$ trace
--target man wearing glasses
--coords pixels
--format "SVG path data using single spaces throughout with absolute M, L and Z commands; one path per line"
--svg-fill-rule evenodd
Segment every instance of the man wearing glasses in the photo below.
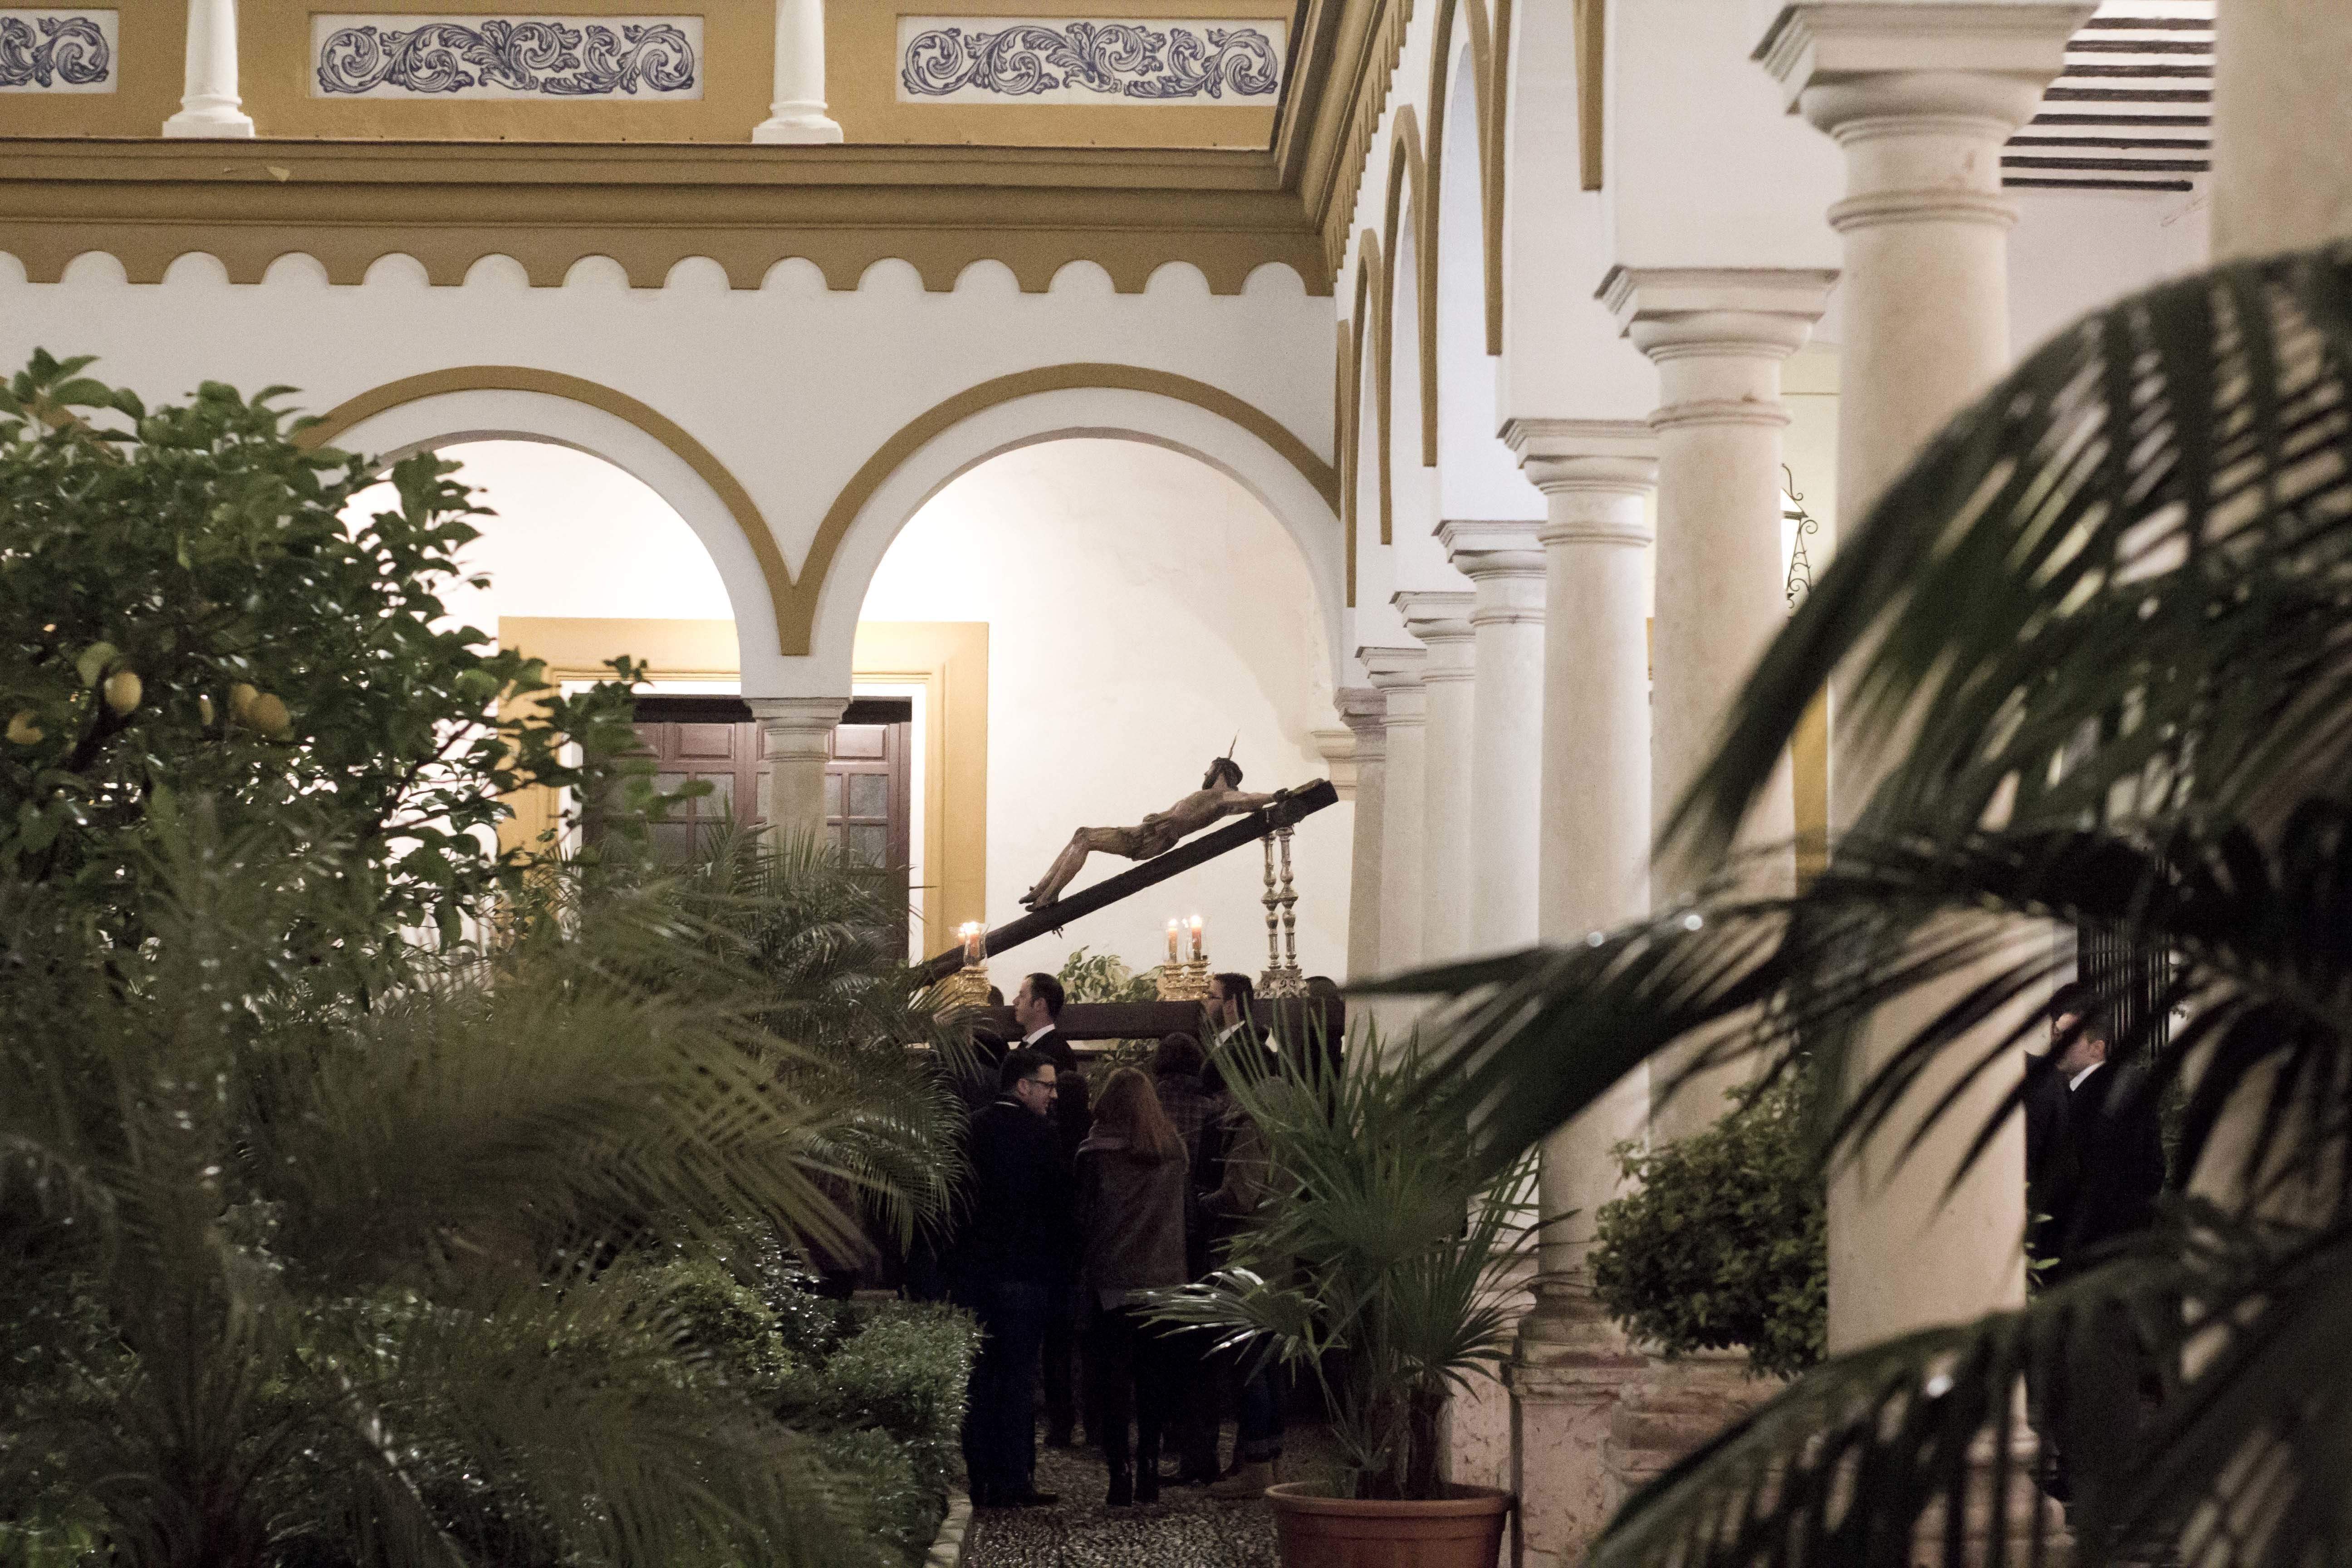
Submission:
M 1052 1290 L 1069 1253 L 1070 1185 L 1052 1114 L 1057 1095 L 1055 1065 L 1035 1050 L 1024 1047 L 1009 1052 L 999 1072 L 1000 1096 L 971 1121 L 972 1209 L 967 1222 L 971 1247 L 966 1289 L 984 1335 L 971 1374 L 963 1443 L 973 1502 L 978 1507 L 1035 1507 L 1058 1500 L 1034 1488 L 1035 1437 L 1031 1401 Z

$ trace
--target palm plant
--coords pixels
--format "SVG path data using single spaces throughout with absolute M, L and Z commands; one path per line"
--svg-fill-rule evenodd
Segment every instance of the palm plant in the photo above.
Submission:
M 1472 1134 L 1465 1117 L 1426 1105 L 1428 1067 L 1417 1046 L 1384 1053 L 1368 1031 L 1354 1041 L 1345 1066 L 1322 1049 L 1285 1050 L 1278 1072 L 1229 1075 L 1228 1087 L 1263 1141 L 1271 1173 L 1270 1196 L 1207 1283 L 1158 1294 L 1156 1316 L 1222 1334 L 1218 1343 L 1307 1369 L 1320 1383 L 1353 1497 L 1423 1500 L 1444 1496 L 1443 1417 L 1449 1397 L 1476 1376 L 1496 1376 L 1513 1344 L 1525 1266 L 1533 1250 L 1527 1193 L 1532 1162 L 1521 1162 L 1496 1182 L 1470 1181 Z
M 681 940 L 673 909 L 647 894 L 583 900 L 561 935 L 524 931 L 496 957 L 413 968 L 364 988 L 267 938 L 295 924 L 333 930 L 354 887 L 328 841 L 288 858 L 274 836 L 226 834 L 165 810 L 141 879 L 153 890 L 139 950 L 110 948 L 58 888 L 0 882 L 0 1260 L 9 1279 L 0 1428 L 0 1560 L 62 1563 L 87 1548 L 133 1568 L 235 1568 L 268 1563 L 856 1563 L 874 1555 L 798 1441 L 687 1336 L 667 1271 L 636 1267 L 629 1244 L 646 1229 L 722 1249 L 747 1215 L 803 1239 L 845 1245 L 849 1221 L 829 1196 L 832 1131 L 853 1114 L 813 1080 L 779 1081 L 799 1053 L 765 1026 L 775 997 L 737 958 Z M 650 967 L 696 975 L 695 985 L 646 984 Z
M 2340 1347 L 2352 1315 L 2352 1222 L 2345 1148 L 2352 1078 L 2352 253 L 2342 249 L 2232 265 L 2131 297 L 2063 332 L 1947 429 L 1874 507 L 1754 673 L 1670 832 L 1685 853 L 1720 858 L 1810 702 L 1837 676 L 1844 776 L 1879 780 L 1825 874 L 1793 900 L 1708 898 L 1586 943 L 1402 978 L 1396 987 L 1458 993 L 1444 1067 L 1476 1106 L 1480 1164 L 1495 1171 L 1667 1045 L 1704 1037 L 1703 1067 L 1745 1054 L 1770 1079 L 1811 1051 L 1824 1076 L 1823 1157 L 1883 1136 L 1912 1148 L 2021 1043 L 2005 1020 L 2053 977 L 2053 944 L 2015 940 L 2032 922 L 2058 921 L 2176 956 L 2156 1017 L 2186 1008 L 2185 1027 L 2115 1042 L 2150 1054 L 2154 1091 L 2186 1086 L 2180 1158 L 2198 1191 L 2155 1233 L 2018 1310 L 1836 1357 L 1632 1502 L 1596 1549 L 1605 1564 L 1902 1562 L 1923 1519 L 1947 1521 L 1929 1551 L 2041 1557 L 2047 1521 L 1995 1528 L 2038 1462 L 2019 1417 L 2024 1383 L 2061 1404 L 2094 1339 L 2123 1323 L 2185 1355 L 2179 1387 L 2121 1468 L 2129 1483 L 2077 1513 L 2077 1536 L 2093 1559 L 2159 1531 L 2197 1563 L 2342 1562 L 2352 1544 L 2343 1478 L 2352 1424 Z M 1909 995 L 1916 1027 L 1864 1053 L 1860 1026 L 1882 1004 Z

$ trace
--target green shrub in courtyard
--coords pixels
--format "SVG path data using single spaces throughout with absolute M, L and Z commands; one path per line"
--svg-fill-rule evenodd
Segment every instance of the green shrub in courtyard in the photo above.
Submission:
M 1756 1372 L 1788 1377 L 1817 1363 L 1824 1353 L 1828 1319 L 1825 1181 L 1805 1142 L 1801 1110 L 1792 1090 L 1777 1086 L 1750 1104 L 1736 1107 L 1704 1131 L 1653 1151 L 1631 1145 L 1620 1151 L 1632 1192 L 1601 1208 L 1591 1265 L 1596 1299 L 1634 1338 L 1671 1353 L 1744 1347 Z

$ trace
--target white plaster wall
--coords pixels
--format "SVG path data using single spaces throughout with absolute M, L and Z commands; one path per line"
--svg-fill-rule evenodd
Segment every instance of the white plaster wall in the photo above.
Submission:
M 455 479 L 477 489 L 476 501 L 497 515 L 472 520 L 482 533 L 459 554 L 467 572 L 490 577 L 487 588 L 454 583 L 442 595 L 454 618 L 495 637 L 499 616 L 729 619 L 731 612 L 720 575 L 692 529 L 649 486 L 598 458 L 551 444 L 501 440 L 454 444 L 439 453 L 461 464 Z M 361 492 L 353 506 L 368 510 L 389 502 L 389 486 Z
M 431 288 L 413 258 L 386 256 L 359 286 L 331 286 L 317 261 L 298 253 L 278 258 L 259 285 L 231 285 L 215 259 L 198 252 L 179 258 L 160 285 L 131 285 L 111 256 L 79 257 L 58 284 L 28 284 L 16 258 L 0 254 L 0 367 L 20 365 L 34 347 L 100 356 L 95 373 L 155 401 L 184 397 L 200 380 L 298 387 L 295 406 L 317 412 L 400 377 L 464 365 L 522 365 L 579 376 L 628 394 L 685 427 L 744 486 L 797 573 L 824 513 L 862 464 L 908 421 L 973 384 L 1024 369 L 1081 362 L 1139 364 L 1206 382 L 1254 404 L 1328 459 L 1331 455 L 1332 308 L 1284 267 L 1260 268 L 1239 296 L 1212 296 L 1196 268 L 1163 266 L 1140 295 L 1117 295 L 1101 268 L 1083 261 L 1063 268 L 1048 293 L 1023 294 L 1001 262 L 974 262 L 950 292 L 926 292 L 910 265 L 878 261 L 856 290 L 830 291 L 811 262 L 779 262 L 759 289 L 730 290 L 714 261 L 682 260 L 662 289 L 629 289 L 613 261 L 583 259 L 562 288 L 530 289 L 511 259 L 485 257 L 458 288 Z M 831 672 L 747 647 L 747 675 L 775 694 L 822 694 Z M 1330 534 L 1329 570 L 1336 577 L 1338 522 L 1326 512 L 1287 520 Z M 764 602 L 765 588 L 738 584 L 735 603 Z M 475 426 L 434 435 L 498 434 Z
M 2011 349 L 2021 358 L 2084 313 L 2165 279 L 2210 266 L 2209 195 L 2204 190 L 2163 194 L 2028 189 L 2009 192 L 2021 215 L 2008 239 Z
M 1204 767 L 1235 736 L 1249 790 L 1301 784 L 1325 774 L 1308 731 L 1333 723 L 1326 646 L 1308 572 L 1284 527 L 1238 483 L 1190 457 L 1130 441 L 1074 438 L 1027 447 L 987 460 L 938 492 L 900 532 L 874 577 L 862 614 L 872 620 L 986 620 L 991 627 L 987 919 L 994 926 L 1020 915 L 1019 900 L 1079 826 L 1129 825 L 1196 787 Z M 1030 969 L 1056 969 L 1072 947 L 1115 952 L 1139 970 L 1160 961 L 1167 918 L 1203 915 L 1215 963 L 1255 974 L 1265 966 L 1262 863 L 1246 850 L 1211 863 L 992 961 L 1001 985 Z M 1299 958 L 1309 973 L 1344 974 L 1353 806 L 1343 801 L 1302 823 L 1296 844 Z M 1097 856 L 1076 885 L 1096 882 L 1129 863 Z
M 1612 7 L 1611 65 L 1620 88 L 1609 108 L 1616 259 L 1634 267 L 1836 267 L 1840 249 L 1825 214 L 1843 190 L 1843 157 L 1830 140 L 1785 109 L 1780 87 L 1750 56 L 1761 37 L 1749 7 L 1719 0 L 1643 0 Z

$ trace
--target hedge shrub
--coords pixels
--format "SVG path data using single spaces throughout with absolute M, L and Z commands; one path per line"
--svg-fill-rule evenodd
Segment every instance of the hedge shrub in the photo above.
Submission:
M 1826 1226 L 1824 1183 L 1805 1144 L 1799 1093 L 1783 1087 L 1728 1112 L 1706 1131 L 1657 1151 L 1621 1147 L 1623 1172 L 1637 1189 L 1601 1208 L 1591 1261 L 1596 1299 L 1632 1336 L 1668 1352 L 1746 1348 L 1754 1371 L 1791 1376 L 1821 1360 L 1826 1342 Z

